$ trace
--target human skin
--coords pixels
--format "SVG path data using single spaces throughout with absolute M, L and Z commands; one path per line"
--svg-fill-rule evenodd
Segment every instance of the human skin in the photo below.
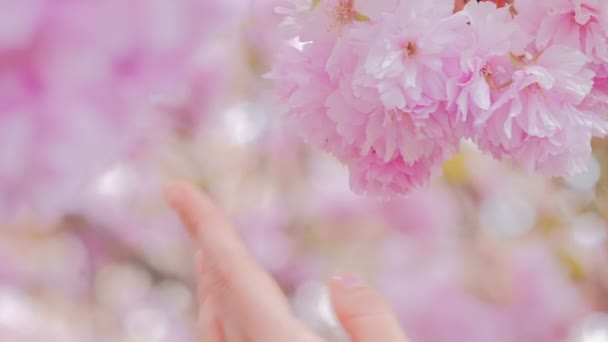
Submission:
M 192 238 L 196 247 L 196 272 L 199 304 L 197 328 L 200 342 L 243 342 L 250 341 L 273 342 L 320 342 L 324 340 L 294 316 L 286 298 L 273 278 L 256 263 L 222 211 L 216 207 L 210 199 L 191 185 L 184 183 L 176 183 L 166 189 L 166 199 L 179 216 Z M 359 278 L 351 274 L 338 274 L 332 278 L 329 285 L 333 304 L 338 318 L 352 342 L 407 342 L 406 338 L 395 316 L 389 306 L 378 293 L 369 287 Z

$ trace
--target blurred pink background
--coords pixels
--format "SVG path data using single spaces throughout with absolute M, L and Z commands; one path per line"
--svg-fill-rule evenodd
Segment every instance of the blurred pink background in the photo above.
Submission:
M 303 145 L 294 133 L 299 127 L 285 125 L 270 91 L 271 82 L 264 78 L 280 38 L 275 28 L 279 21 L 274 0 L 107 0 L 101 1 L 35 0 L 0 0 L 0 341 L 96 342 L 182 342 L 195 341 L 194 330 L 196 299 L 193 294 L 193 248 L 179 222 L 161 198 L 163 187 L 176 178 L 197 183 L 225 208 L 258 261 L 276 277 L 302 319 L 333 341 L 344 340 L 329 306 L 323 283 L 337 270 L 352 270 L 363 275 L 388 298 L 413 342 L 558 342 L 608 342 L 608 142 L 594 142 L 594 156 L 587 173 L 570 179 L 551 179 L 522 172 L 515 167 L 481 155 L 471 142 L 463 141 L 461 153 L 443 166 L 443 175 L 433 178 L 430 186 L 395 200 L 373 200 L 353 194 L 349 186 L 347 168 L 328 155 Z

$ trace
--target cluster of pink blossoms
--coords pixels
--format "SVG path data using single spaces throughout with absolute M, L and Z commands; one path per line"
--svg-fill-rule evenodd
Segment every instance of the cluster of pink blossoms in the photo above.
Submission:
M 276 11 L 286 16 L 281 28 L 290 42 L 278 57 L 270 77 L 276 81 L 279 96 L 306 141 L 332 153 L 350 167 L 352 187 L 355 191 L 383 197 L 404 193 L 427 182 L 434 168 L 457 152 L 461 139 L 469 139 L 495 158 L 510 159 L 529 172 L 538 171 L 551 176 L 571 175 L 585 171 L 591 152 L 590 139 L 608 134 L 608 2 L 604 0 L 530 0 L 469 2 L 448 0 L 286 0 Z

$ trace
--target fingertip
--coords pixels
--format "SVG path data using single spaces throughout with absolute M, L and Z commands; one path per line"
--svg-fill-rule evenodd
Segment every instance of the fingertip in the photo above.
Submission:
M 363 278 L 353 273 L 340 272 L 330 279 L 331 299 L 338 319 L 353 342 L 368 341 L 374 340 L 390 342 L 404 342 L 406 339 L 403 333 L 396 317 L 388 304 L 380 294 L 368 285 Z
M 195 201 L 194 196 L 196 190 L 188 183 L 181 181 L 176 181 L 165 188 L 164 195 L 167 202 L 177 214 L 189 233 L 194 240 L 197 236 L 198 225 L 200 224 L 202 213 L 201 215 L 199 205 L 193 202 Z
M 182 182 L 174 182 L 165 187 L 164 191 L 164 195 L 165 199 L 170 206 L 175 209 L 179 208 L 183 205 L 183 201 L 187 187 L 187 185 Z

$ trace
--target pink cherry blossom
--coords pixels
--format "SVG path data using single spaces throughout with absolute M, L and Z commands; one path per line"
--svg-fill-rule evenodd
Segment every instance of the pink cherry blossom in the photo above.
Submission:
M 536 37 L 536 47 L 541 50 L 546 48 L 551 44 L 565 45 L 579 49 L 587 56 L 592 58 L 593 63 L 605 69 L 608 62 L 608 3 L 601 0 L 518 0 L 516 6 L 522 15 L 517 21 L 525 21 L 522 25 L 534 30 Z
M 525 56 L 514 62 L 519 69 L 513 73 L 513 82 L 505 91 L 491 109 L 489 117 L 475 134 L 475 140 L 482 149 L 490 151 L 496 157 L 508 156 L 530 171 L 538 170 L 550 175 L 570 175 L 585 171 L 591 152 L 590 142 L 594 128 L 606 135 L 606 123 L 597 124 L 597 120 L 592 113 L 584 113 L 579 106 L 592 89 L 594 73 L 586 67 L 588 59 L 578 50 L 563 46 L 551 46 L 535 57 Z
M 606 6 L 595 0 L 538 1 L 472 1 L 461 7 L 447 0 L 421 2 L 401 1 L 383 1 L 374 5 L 367 1 L 338 0 L 318 1 L 291 0 L 277 11 L 286 16 L 282 26 L 286 37 L 299 48 L 287 47 L 275 63 L 273 75 L 289 116 L 296 124 L 305 140 L 334 154 L 351 169 L 351 185 L 357 192 L 385 196 L 405 193 L 428 180 L 434 168 L 459 148 L 460 139 L 472 138 L 483 150 L 498 158 L 511 159 L 530 171 L 539 171 L 552 176 L 571 175 L 585 171 L 590 155 L 591 137 L 606 135 L 608 126 L 603 108 L 608 107 L 602 81 L 608 75 L 603 66 L 605 44 L 608 34 L 605 28 Z M 554 27 L 561 20 L 566 20 L 565 26 Z
M 431 1 L 427 2 L 403 2 L 396 11 L 384 14 L 376 23 L 366 27 L 356 29 L 353 35 L 362 35 L 356 42 L 357 46 L 363 46 L 363 58 L 355 72 L 353 83 L 357 86 L 375 88 L 380 94 L 384 108 L 406 111 L 412 116 L 425 118 L 435 111 L 438 103 L 446 100 L 445 84 L 449 74 L 448 64 L 454 63 L 459 52 L 453 42 L 456 37 L 453 31 L 438 21 L 442 18 L 448 17 L 451 13 L 451 7 L 448 2 L 438 3 Z
M 293 120 L 296 133 L 303 137 L 304 141 L 337 154 L 342 150 L 341 140 L 336 131 L 335 125 L 326 114 L 325 103 L 329 94 L 336 89 L 336 84 L 330 80 L 324 69 L 323 61 L 326 61 L 329 51 L 324 47 L 305 45 L 302 51 L 290 46 L 283 50 L 278 63 L 268 77 L 276 81 L 278 88 L 278 97 L 281 103 L 289 113 L 289 117 Z
M 353 23 L 377 19 L 386 11 L 394 10 L 398 6 L 399 0 L 288 0 L 284 0 L 285 5 L 277 7 L 277 13 L 284 15 L 285 19 L 281 26 L 287 38 L 299 37 L 300 41 L 309 42 L 334 42 L 344 35 Z
M 442 85 L 447 78 L 443 58 L 433 59 L 427 56 L 446 45 L 447 37 L 434 39 L 423 32 L 431 27 L 428 21 L 420 22 L 418 31 L 420 48 L 412 46 L 412 61 L 404 52 L 407 47 L 408 31 L 399 26 L 397 16 L 383 30 L 382 23 L 389 17 L 387 12 L 376 21 L 359 10 L 358 3 L 343 2 L 328 2 L 323 6 L 340 6 L 344 11 L 351 10 L 356 12 L 351 20 L 339 19 L 339 33 L 332 32 L 331 21 L 336 12 L 321 13 L 321 6 L 307 9 L 312 16 L 329 17 L 329 30 L 322 31 L 315 27 L 306 32 L 306 19 L 301 20 L 299 39 L 307 41 L 321 35 L 319 39 L 306 42 L 301 50 L 291 47 L 286 48 L 270 76 L 278 81 L 279 96 L 286 105 L 290 117 L 299 123 L 298 128 L 305 140 L 334 154 L 351 169 L 351 185 L 356 192 L 384 196 L 408 192 L 411 188 L 427 183 L 432 169 L 453 152 L 458 144 L 457 130 L 452 125 L 456 118 L 445 109 L 447 97 Z M 391 31 L 396 26 L 394 41 L 388 40 L 388 51 L 382 41 L 368 49 L 367 45 L 385 30 Z M 420 77 L 414 77 L 409 84 L 403 84 L 403 93 L 398 92 L 399 79 L 409 74 L 405 66 L 420 68 Z M 443 6 L 441 11 L 434 7 L 424 7 L 420 10 L 449 15 L 450 7 Z M 456 62 L 455 49 L 445 53 Z M 300 18 L 289 12 L 294 23 L 298 23 Z M 419 83 L 427 87 L 422 91 L 416 90 Z M 407 8 L 403 7 L 401 13 L 407 13 Z
M 501 89 L 508 84 L 510 73 L 514 70 L 508 57 L 509 53 L 522 53 L 530 40 L 523 30 L 517 26 L 506 8 L 498 9 L 491 3 L 483 3 L 477 4 L 471 1 L 463 10 L 450 19 L 454 28 L 459 31 L 461 39 L 467 42 L 466 46 L 461 53 L 460 64 L 461 71 L 453 78 L 449 80 L 448 91 L 450 103 L 456 105 L 459 119 L 463 121 L 470 121 L 474 125 L 478 124 L 477 120 L 490 110 L 493 102 L 497 100 Z M 469 25 L 463 25 L 463 21 Z

